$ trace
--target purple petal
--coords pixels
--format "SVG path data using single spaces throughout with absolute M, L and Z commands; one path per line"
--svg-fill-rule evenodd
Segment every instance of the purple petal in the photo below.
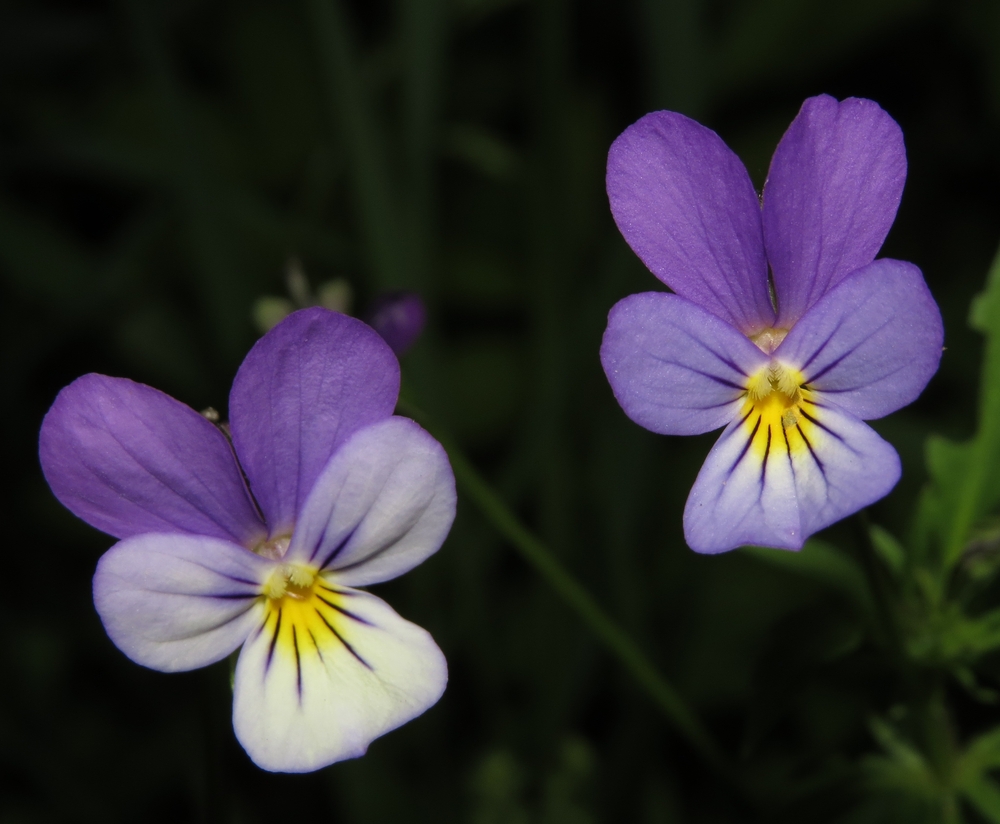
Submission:
M 801 404 L 796 423 L 786 428 L 780 419 L 758 414 L 756 410 L 732 423 L 709 453 L 687 500 L 684 516 L 685 537 L 690 547 L 699 553 L 719 553 L 747 544 L 799 550 L 810 535 L 885 496 L 900 478 L 900 462 L 894 449 L 865 424 L 833 405 L 814 398 Z
M 231 540 L 248 546 L 264 537 L 265 529 L 256 514 L 228 440 L 213 424 L 185 405 L 155 389 L 124 379 L 91 374 L 81 377 L 60 392 L 44 420 L 40 431 L 39 454 L 43 472 L 56 497 L 72 512 L 96 528 L 120 538 L 147 532 L 175 532 L 205 535 Z
M 398 616 L 385 602 L 365 592 L 337 587 L 312 609 L 298 609 L 296 604 L 270 614 L 241 650 L 235 673 L 233 719 L 236 735 L 252 760 L 264 770 L 305 773 L 341 760 L 361 756 L 374 739 L 420 715 L 440 699 L 447 682 L 447 663 L 428 632 Z
M 455 480 L 445 451 L 438 442 L 411 420 L 395 416 L 359 431 L 338 450 L 321 475 L 305 504 L 285 560 L 337 571 L 336 581 L 348 586 L 367 585 L 395 578 L 422 562 L 441 546 L 454 520 L 456 503 Z
M 392 415 L 399 391 L 399 365 L 390 348 L 370 327 L 355 319 L 319 307 L 293 313 L 255 344 L 238 371 L 230 397 L 230 416 L 234 445 L 273 536 L 290 532 L 298 511 L 334 450 L 358 429 Z
M 601 361 L 616 398 L 631 419 L 645 428 L 661 434 L 686 435 L 703 433 L 723 426 L 732 420 L 739 410 L 749 377 L 770 360 L 756 345 L 726 322 L 684 298 L 664 293 L 644 293 L 626 297 L 612 308 L 601 348 Z
M 626 241 L 655 275 L 678 294 L 716 314 L 749 336 L 773 325 L 774 315 L 769 296 L 759 201 L 744 165 L 713 131 L 680 114 L 669 112 L 650 113 L 625 130 L 610 147 L 607 169 L 607 189 L 614 218 Z
M 839 102 L 825 95 L 808 99 L 778 145 L 772 161 L 763 196 L 764 237 L 776 289 L 779 310 L 778 327 L 788 328 L 841 279 L 873 260 L 893 223 L 903 190 L 906 173 L 906 158 L 901 130 L 894 120 L 872 101 L 852 98 Z
M 262 619 L 261 586 L 276 565 L 241 547 L 216 539 L 172 534 L 142 534 L 117 543 L 99 561 L 93 584 L 94 602 L 109 637 L 132 661 L 160 671 L 182 671 L 201 667 L 221 659 L 241 645 Z
M 942 351 L 943 329 L 940 313 L 916 265 L 884 258 L 869 265 L 847 278 L 815 304 L 788 334 L 774 355 L 803 373 L 806 385 L 833 399 L 842 408 L 861 419 L 880 418 L 914 401 L 937 370 Z

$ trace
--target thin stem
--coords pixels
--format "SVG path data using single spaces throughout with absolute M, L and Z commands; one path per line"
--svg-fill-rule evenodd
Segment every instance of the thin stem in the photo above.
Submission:
M 712 736 L 678 693 L 657 670 L 637 644 L 600 606 L 581 584 L 568 572 L 547 547 L 527 529 L 467 459 L 450 438 L 435 427 L 427 426 L 447 450 L 459 489 L 475 504 L 487 519 L 511 544 L 594 634 L 607 650 L 619 660 L 675 728 L 710 765 L 728 777 L 732 777 L 730 768 Z M 427 425 L 426 416 L 406 401 L 401 400 L 398 409 Z

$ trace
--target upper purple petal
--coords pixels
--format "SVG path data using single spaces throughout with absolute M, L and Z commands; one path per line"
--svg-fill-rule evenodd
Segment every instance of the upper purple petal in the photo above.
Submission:
M 918 268 L 910 263 L 881 258 L 853 274 L 824 296 L 793 328 L 775 352 L 775 357 L 803 372 L 807 386 L 832 397 L 841 408 L 862 419 L 880 418 L 914 401 L 937 370 L 942 353 L 943 327 L 940 312 Z
M 703 433 L 724 426 L 734 418 L 745 395 L 748 377 L 766 364 L 769 359 L 756 345 L 726 322 L 684 298 L 664 293 L 644 293 L 626 297 L 612 308 L 601 348 L 601 361 L 616 398 L 631 419 L 647 429 L 662 434 L 686 435 Z
M 906 159 L 902 133 L 895 121 L 873 101 L 852 98 L 839 102 L 825 95 L 808 99 L 778 145 L 763 192 L 763 227 L 768 259 L 772 269 L 778 305 L 778 326 L 788 328 L 841 279 L 873 260 L 889 232 L 899 206 L 906 175 Z
M 156 389 L 124 379 L 89 373 L 61 390 L 44 420 L 40 431 L 39 454 L 43 472 L 56 497 L 72 512 L 96 528 L 120 538 L 148 532 L 178 532 L 222 538 L 248 546 L 264 537 L 265 528 L 256 514 L 228 440 L 214 425 L 190 408 Z
M 627 242 L 650 270 L 676 293 L 706 308 L 749 336 L 773 325 L 774 315 L 769 296 L 759 201 L 744 165 L 715 132 L 680 114 L 654 111 L 627 128 L 610 147 L 607 170 L 607 189 L 614 218 Z
M 295 312 L 258 340 L 240 367 L 230 394 L 230 421 L 235 448 L 273 536 L 290 532 L 299 509 L 334 450 L 356 430 L 392 415 L 398 395 L 400 377 L 398 361 L 390 348 L 375 331 L 360 321 L 319 307 Z

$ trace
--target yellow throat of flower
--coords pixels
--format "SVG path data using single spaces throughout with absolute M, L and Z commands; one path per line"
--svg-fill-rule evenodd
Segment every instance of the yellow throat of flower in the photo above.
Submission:
M 750 446 L 754 453 L 766 461 L 771 450 L 779 448 L 791 455 L 801 450 L 811 449 L 810 432 L 815 423 L 815 409 L 810 390 L 806 388 L 804 376 L 798 371 L 773 359 L 769 364 L 750 377 L 746 387 L 746 401 L 741 411 L 740 417 L 750 440 Z
M 278 565 L 263 586 L 261 591 L 266 609 L 262 630 L 271 637 L 268 666 L 275 653 L 293 661 L 298 673 L 300 696 L 301 697 L 301 670 L 305 657 L 314 656 L 321 661 L 336 650 L 345 650 L 367 667 L 366 663 L 356 653 L 347 638 L 350 634 L 352 622 L 367 623 L 346 607 L 353 596 L 351 591 L 339 588 L 323 578 L 316 569 L 305 565 L 289 563 Z

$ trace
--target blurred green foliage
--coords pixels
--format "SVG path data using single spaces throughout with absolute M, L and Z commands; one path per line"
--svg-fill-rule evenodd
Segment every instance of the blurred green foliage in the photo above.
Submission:
M 119 0 L 2 0 L 0 11 L 0 353 L 4 382 L 1 513 L 8 532 L 0 694 L 0 822 L 82 821 L 261 822 L 295 817 L 365 824 L 384 822 L 845 822 L 1000 822 L 1000 581 L 1000 266 L 982 284 L 1000 235 L 1000 6 L 990 0 L 868 0 L 829 4 L 790 0 L 325 0 Z M 226 666 L 170 677 L 134 666 L 107 641 L 90 601 L 89 576 L 111 540 L 78 522 L 53 500 L 36 465 L 37 426 L 59 388 L 88 370 L 126 376 L 158 386 L 195 407 L 223 408 L 232 375 L 256 334 L 252 309 L 261 296 L 282 296 L 293 256 L 314 287 L 342 278 L 359 313 L 385 288 L 418 289 L 429 304 L 429 330 L 402 365 L 413 398 L 452 435 L 515 511 L 635 639 L 705 721 L 735 765 L 729 782 L 700 760 L 637 687 L 466 499 L 444 550 L 405 579 L 380 587 L 402 614 L 431 630 L 448 656 L 452 679 L 442 703 L 414 723 L 376 742 L 366 757 L 306 777 L 261 774 L 232 739 Z M 869 517 L 834 526 L 799 555 L 752 549 L 704 559 L 685 548 L 680 527 L 683 501 L 713 438 L 659 438 L 629 423 L 611 397 L 596 355 L 608 308 L 623 295 L 658 287 L 615 230 L 602 188 L 606 147 L 624 127 L 652 108 L 676 108 L 714 127 L 741 156 L 759 187 L 776 142 L 806 96 L 822 92 L 875 98 L 903 125 L 911 170 L 899 217 L 882 253 L 919 264 L 944 311 L 947 347 L 940 372 L 918 403 L 875 425 L 903 456 L 904 481 Z

